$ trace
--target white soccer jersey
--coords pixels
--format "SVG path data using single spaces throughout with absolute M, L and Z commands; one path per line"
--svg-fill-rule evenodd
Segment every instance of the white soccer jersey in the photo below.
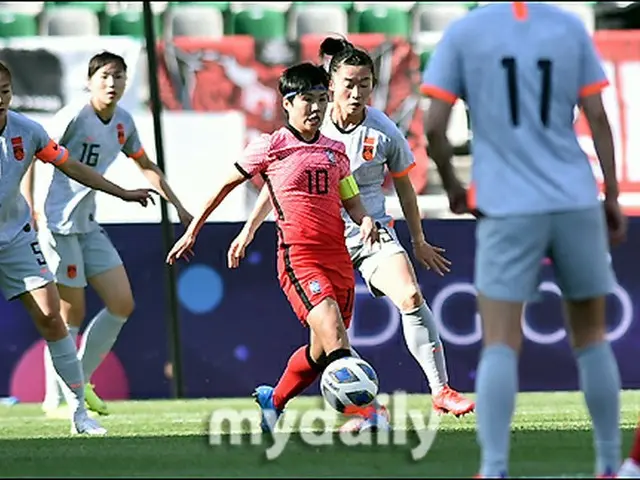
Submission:
M 99 117 L 89 103 L 83 103 L 80 107 L 74 105 L 63 108 L 56 116 L 53 122 L 54 128 L 53 137 L 62 145 L 68 149 L 70 157 L 90 166 L 103 175 L 121 152 L 134 159 L 139 158 L 144 153 L 132 116 L 118 105 L 111 120 L 105 122 Z M 61 234 L 85 233 L 98 229 L 99 225 L 95 220 L 95 190 L 84 186 L 55 170 L 45 201 L 44 210 L 48 228 L 53 232 Z
M 375 108 L 367 107 L 364 122 L 347 132 L 335 125 L 331 119 L 332 104 L 330 103 L 321 131 L 325 136 L 344 143 L 350 162 L 351 170 L 360 190 L 361 199 L 368 214 L 383 225 L 388 225 L 393 219 L 386 213 L 385 197 L 382 187 L 386 174 L 385 168 L 395 177 L 406 175 L 415 164 L 413 154 L 404 135 L 385 113 Z M 353 222 L 344 209 L 343 214 L 346 229 L 345 234 L 347 246 L 350 250 L 357 248 L 361 245 L 359 226 Z
M 20 184 L 23 177 L 35 157 L 45 162 L 59 165 L 68 159 L 68 151 L 53 141 L 41 125 L 21 114 L 9 110 L 7 114 L 7 125 L 0 134 L 0 248 L 4 247 L 14 239 L 23 228 L 31 222 L 31 215 L 30 210 L 20 191 Z

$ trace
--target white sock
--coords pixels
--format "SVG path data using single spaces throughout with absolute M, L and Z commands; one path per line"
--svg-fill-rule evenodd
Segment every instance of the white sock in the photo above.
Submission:
M 51 353 L 48 345 L 45 345 L 44 352 L 45 389 L 45 394 L 43 403 L 49 407 L 54 408 L 60 405 L 64 398 L 61 386 L 64 385 L 64 381 L 60 378 L 55 369 L 51 357 Z M 78 327 L 68 327 L 69 333 L 75 346 L 77 342 Z
M 51 355 L 52 363 L 57 373 L 63 380 L 65 384 L 65 388 L 68 392 L 67 401 L 72 411 L 84 410 L 84 379 L 81 365 L 77 355 L 76 345 L 69 334 L 59 341 L 47 342 Z
M 405 341 L 410 352 L 422 368 L 427 378 L 432 394 L 437 394 L 448 382 L 448 378 L 443 347 L 432 312 L 424 301 L 417 309 L 407 312 L 402 312 L 402 322 Z
M 113 314 L 104 307 L 91 321 L 84 333 L 79 352 L 79 358 L 81 359 L 85 378 L 87 382 L 90 382 L 91 377 L 102 361 L 111 350 L 127 318 L 120 317 Z

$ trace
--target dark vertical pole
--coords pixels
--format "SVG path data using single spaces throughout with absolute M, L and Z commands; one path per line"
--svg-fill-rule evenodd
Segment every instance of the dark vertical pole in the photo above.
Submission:
M 161 117 L 161 103 L 157 78 L 157 63 L 156 40 L 153 15 L 149 1 L 143 1 L 143 9 L 150 93 L 150 102 L 153 119 L 156 153 L 158 167 L 164 172 L 165 168 Z M 182 398 L 184 395 L 182 377 L 182 362 L 180 336 L 178 300 L 174 268 L 166 265 L 165 269 L 167 278 L 167 327 L 169 339 L 170 355 L 172 367 L 172 393 L 175 398 Z M 168 217 L 167 202 L 161 198 L 161 219 L 164 250 L 167 253 L 174 244 L 173 226 Z

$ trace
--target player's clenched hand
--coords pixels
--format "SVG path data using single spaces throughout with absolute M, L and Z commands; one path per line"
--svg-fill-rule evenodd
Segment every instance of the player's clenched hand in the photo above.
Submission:
M 370 249 L 373 245 L 373 244 L 379 241 L 379 233 L 375 224 L 372 218 L 367 216 L 362 219 L 360 229 L 361 237 L 365 245 L 367 245 Z
M 173 265 L 175 261 L 182 257 L 188 262 L 193 253 L 192 248 L 195 243 L 196 237 L 191 233 L 188 230 L 174 245 L 168 255 L 166 261 L 169 265 Z
M 254 237 L 253 233 L 248 230 L 243 228 L 236 238 L 232 242 L 228 251 L 228 268 L 237 268 L 244 257 L 246 249 L 253 239 Z
M 151 195 L 151 193 L 158 193 L 151 189 L 137 189 L 135 190 L 125 190 L 123 195 L 122 200 L 129 202 L 135 202 L 139 203 L 143 206 L 146 207 L 148 204 L 150 202 L 155 205 L 155 201 Z
M 462 184 L 456 181 L 447 191 L 449 202 L 451 212 L 455 214 L 464 214 L 469 212 L 469 207 L 467 201 L 467 191 Z
M 445 252 L 443 248 L 431 245 L 423 240 L 413 244 L 414 255 L 421 264 L 429 270 L 432 270 L 440 276 L 444 276 L 445 273 L 449 273 L 451 262 L 441 254 Z
M 622 212 L 619 204 L 617 200 L 605 200 L 604 205 L 605 212 L 609 234 L 609 237 L 611 245 L 615 246 L 621 243 L 626 239 L 627 229 L 627 219 Z

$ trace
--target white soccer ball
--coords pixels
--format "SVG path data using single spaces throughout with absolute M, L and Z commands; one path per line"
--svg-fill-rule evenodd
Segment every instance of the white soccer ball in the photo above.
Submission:
M 378 393 L 379 385 L 377 374 L 371 365 L 363 359 L 355 357 L 344 357 L 329 364 L 322 374 L 321 383 L 321 392 L 327 403 L 340 413 L 344 412 L 347 407 L 366 407 L 373 402 Z

